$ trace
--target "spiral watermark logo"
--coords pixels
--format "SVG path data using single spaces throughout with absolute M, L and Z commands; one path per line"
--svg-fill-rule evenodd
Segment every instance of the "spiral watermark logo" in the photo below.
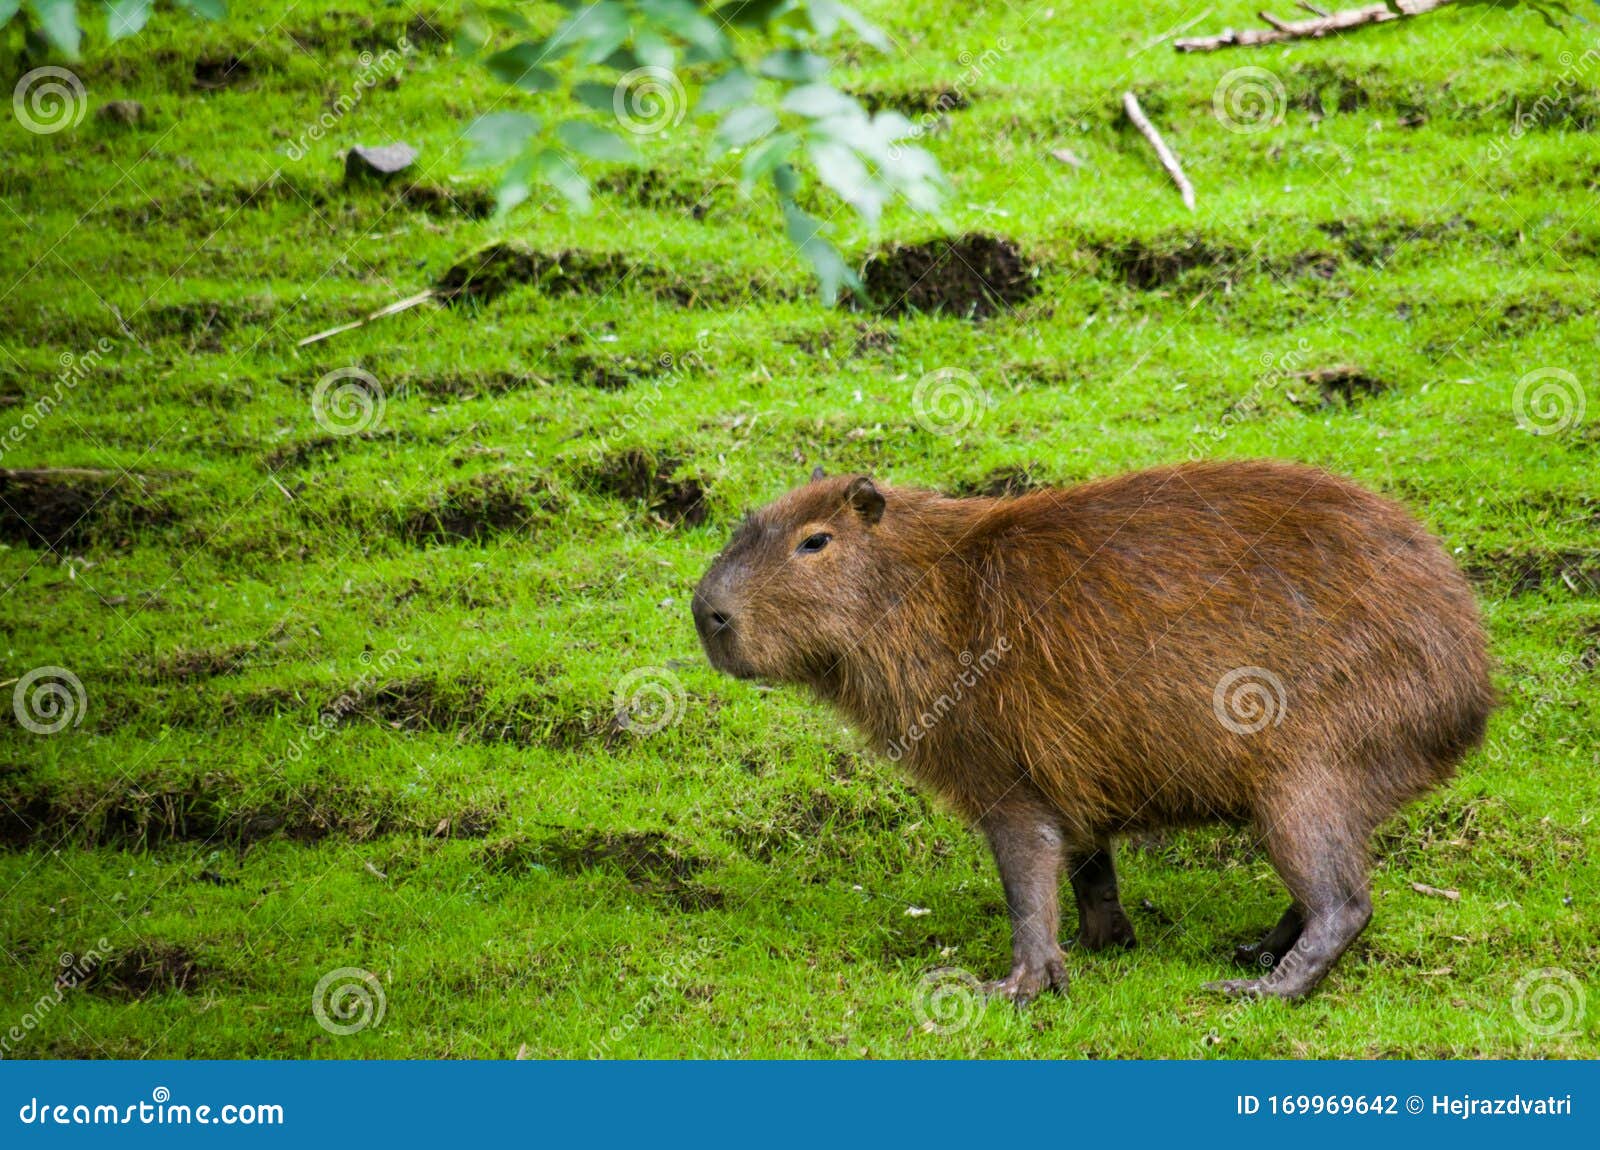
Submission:
M 74 128 L 83 120 L 87 110 L 87 93 L 81 80 L 69 70 L 56 66 L 44 66 L 25 73 L 18 81 L 13 90 L 13 110 L 20 124 L 30 133 L 47 135 Z
M 1282 123 L 1287 107 L 1287 94 L 1283 84 L 1275 73 L 1259 66 L 1246 66 L 1231 70 L 1221 77 L 1213 92 L 1213 108 L 1216 118 L 1231 132 L 1249 134 L 1260 132 Z
M 157 1086 L 152 1091 L 151 1097 L 154 1102 L 158 1104 L 166 1103 L 171 1097 L 171 1093 L 170 1089 L 163 1086 Z
M 86 709 L 86 695 L 81 681 L 68 669 L 55 666 L 43 666 L 31 670 L 17 680 L 13 692 L 13 711 L 20 725 L 33 733 L 47 735 L 58 733 L 68 727 L 81 725 Z
M 352 1035 L 381 1023 L 386 1011 L 386 998 L 377 975 L 363 969 L 346 967 L 328 971 L 317 983 L 312 996 L 312 1011 L 318 1023 L 328 1032 L 338 1036 Z
M 924 1032 L 946 1035 L 960 1032 L 978 1021 L 986 1009 L 987 1001 L 982 982 L 973 974 L 963 969 L 951 967 L 932 970 L 920 980 L 913 1002 L 913 1008 L 920 1027 Z
M 1584 1016 L 1586 1005 L 1586 993 L 1583 984 L 1574 973 L 1563 968 L 1540 968 L 1528 972 L 1519 979 L 1513 990 L 1512 1009 L 1517 1022 L 1534 1035 L 1545 1038 L 1574 1036 Z
M 950 367 L 929 372 L 919 379 L 913 391 L 912 408 L 915 422 L 925 430 L 938 435 L 957 435 L 979 420 L 984 408 L 988 406 L 988 398 L 973 374 L 962 369 Z
M 679 679 L 665 668 L 652 666 L 632 670 L 618 682 L 614 694 L 614 712 L 617 726 L 641 737 L 648 737 L 676 723 L 685 710 L 685 691 Z
M 1231 669 L 1217 683 L 1213 696 L 1213 707 L 1217 720 L 1227 729 L 1238 734 L 1254 734 L 1268 726 L 1281 724 L 1287 707 L 1287 691 L 1280 678 L 1265 668 L 1249 666 Z
M 1524 375 L 1515 385 L 1513 396 L 1513 409 L 1517 422 L 1526 431 L 1539 436 L 1561 433 L 1581 422 L 1586 410 L 1586 395 L 1583 386 L 1571 372 L 1557 368 L 1542 368 Z
M 317 423 L 331 434 L 338 436 L 358 434 L 375 426 L 381 421 L 385 404 L 384 390 L 373 375 L 359 368 L 348 367 L 329 372 L 320 378 L 314 388 L 311 400 L 312 413 Z
M 668 68 L 653 65 L 636 68 L 622 75 L 613 89 L 612 104 L 615 117 L 624 129 L 635 135 L 651 135 L 674 128 L 683 120 L 687 110 L 687 93 L 677 74 Z

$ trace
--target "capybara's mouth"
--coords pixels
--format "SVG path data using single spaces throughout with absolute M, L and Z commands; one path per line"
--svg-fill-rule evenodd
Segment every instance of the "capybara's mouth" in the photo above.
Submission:
M 758 677 L 754 668 L 736 653 L 729 639 L 720 638 L 710 641 L 703 641 L 702 646 L 712 667 L 720 672 L 741 680 L 750 680 Z

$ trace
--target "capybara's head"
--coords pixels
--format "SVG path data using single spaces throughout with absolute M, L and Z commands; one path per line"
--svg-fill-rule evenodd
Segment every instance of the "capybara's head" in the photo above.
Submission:
M 810 482 L 744 518 L 696 588 L 692 603 L 694 622 L 709 659 L 716 668 L 734 677 L 818 684 L 889 606 L 888 556 L 882 544 L 887 497 L 865 476 L 824 478 L 818 470 Z

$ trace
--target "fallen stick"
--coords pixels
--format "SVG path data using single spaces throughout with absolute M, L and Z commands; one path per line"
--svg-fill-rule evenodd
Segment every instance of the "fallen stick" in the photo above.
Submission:
M 1195 193 L 1177 158 L 1145 114 L 1134 93 L 1126 92 L 1123 98 L 1123 106 L 1129 119 L 1153 147 L 1162 165 L 1178 187 L 1184 203 L 1192 212 L 1195 208 Z
M 1282 20 L 1263 11 L 1257 14 L 1270 27 L 1239 30 L 1228 29 L 1210 36 L 1174 40 L 1174 49 L 1181 52 L 1212 51 L 1227 47 L 1264 45 L 1294 39 L 1323 37 L 1328 34 L 1424 14 L 1449 4 L 1455 0 L 1395 0 L 1393 8 L 1387 3 L 1376 3 L 1361 8 L 1336 11 L 1297 21 Z M 1315 5 L 1301 4 L 1305 8 L 1315 11 Z
M 415 295 L 390 304 L 360 319 L 309 336 L 297 342 L 296 347 L 304 347 L 344 332 L 357 329 L 377 319 L 418 306 L 434 298 L 436 294 L 431 288 Z

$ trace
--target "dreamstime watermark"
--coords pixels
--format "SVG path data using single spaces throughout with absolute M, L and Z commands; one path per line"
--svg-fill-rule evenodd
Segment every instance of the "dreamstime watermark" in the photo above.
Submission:
M 99 364 L 102 358 L 114 348 L 115 342 L 103 336 L 90 350 L 79 355 L 68 352 L 61 353 L 57 361 L 60 369 L 55 376 L 52 389 L 29 404 L 19 420 L 0 435 L 0 459 L 23 442 L 29 432 L 33 431 L 61 405 L 67 393 L 73 391 Z
M 23 128 L 34 134 L 47 135 L 74 128 L 82 122 L 87 110 L 87 93 L 79 77 L 67 69 L 56 66 L 42 66 L 23 74 L 13 89 L 12 101 L 14 114 Z
M 1514 386 L 1512 401 L 1513 412 L 1520 427 L 1532 434 L 1541 436 L 1559 434 L 1583 421 L 1586 409 L 1586 391 L 1573 373 L 1560 368 L 1546 367 L 1527 373 Z
M 1212 699 L 1215 718 L 1227 729 L 1237 734 L 1254 734 L 1267 727 L 1281 724 L 1287 709 L 1287 691 L 1281 679 L 1269 670 L 1253 665 L 1233 669 L 1224 674 L 1215 686 Z
M 912 397 L 912 409 L 915 422 L 924 430 L 937 435 L 957 435 L 976 423 L 991 402 L 974 374 L 959 368 L 947 367 L 924 374 L 915 385 Z
M 310 746 L 319 742 L 356 710 L 368 692 L 388 681 L 390 671 L 410 649 L 410 640 L 400 636 L 393 646 L 378 655 L 363 650 L 359 658 L 365 669 L 361 675 L 333 700 L 323 707 L 316 720 L 290 742 L 284 753 L 270 765 L 270 770 L 281 774 L 284 764 L 299 762 Z
M 681 354 L 663 352 L 656 359 L 658 371 L 652 375 L 652 386 L 633 396 L 629 409 L 609 428 L 591 437 L 588 452 L 591 463 L 599 464 L 609 452 L 615 441 L 630 438 L 637 428 L 650 425 L 666 395 L 667 389 L 672 388 L 695 372 L 708 370 L 704 352 L 708 349 L 708 332 L 703 330 L 697 334 L 695 349 Z
M 350 88 L 340 93 L 328 108 L 288 146 L 287 155 L 293 163 L 305 157 L 312 145 L 320 141 L 346 116 L 360 104 L 367 92 L 396 71 L 405 58 L 414 53 L 414 47 L 406 36 L 401 36 L 394 45 L 375 57 L 371 51 L 363 51 L 359 58 L 361 69 Z
M 1568 969 L 1549 967 L 1526 972 L 1513 987 L 1512 1012 L 1518 1023 L 1534 1035 L 1543 1038 L 1575 1037 L 1586 1013 L 1586 991 L 1580 978 Z
M 1221 77 L 1213 92 L 1213 110 L 1217 119 L 1231 133 L 1254 134 L 1282 124 L 1289 100 L 1284 85 L 1275 73 L 1265 68 L 1254 66 L 1244 66 L 1229 71 Z
M 643 136 L 652 135 L 677 127 L 684 119 L 688 106 L 688 98 L 684 85 L 675 72 L 663 66 L 649 65 L 633 69 L 623 74 L 614 86 L 612 96 L 612 111 L 620 126 L 631 134 Z
M 1259 411 L 1266 396 L 1282 387 L 1286 381 L 1302 374 L 1311 351 L 1309 342 L 1301 337 L 1294 348 L 1280 355 L 1272 352 L 1262 352 L 1259 361 L 1263 371 L 1245 395 L 1230 405 L 1215 425 L 1200 430 L 1189 440 L 1188 458 L 1193 461 L 1205 458 L 1209 449 L 1218 445 L 1225 439 L 1234 425 L 1242 422 Z
M 318 980 L 312 995 L 312 1013 L 323 1029 L 337 1036 L 349 1036 L 381 1024 L 386 1012 L 386 995 L 376 974 L 360 968 L 344 967 L 329 971 Z
M 386 402 L 383 389 L 374 376 L 358 367 L 346 367 L 327 373 L 319 379 L 313 390 L 310 404 L 314 419 L 324 430 L 336 436 L 360 434 L 376 426 L 382 419 Z
M 905 146 L 932 131 L 949 112 L 964 107 L 968 100 L 968 91 L 991 72 L 1010 50 L 1010 42 L 1005 36 L 997 39 L 994 46 L 986 49 L 977 55 L 965 49 L 957 54 L 956 63 L 961 70 L 951 85 L 938 91 L 929 107 L 920 112 L 912 122 L 911 132 L 890 144 L 888 154 L 893 159 L 899 159 Z
M 686 703 L 686 693 L 680 679 L 664 667 L 648 666 L 631 670 L 618 681 L 613 694 L 614 721 L 617 729 L 626 731 L 638 737 L 648 737 L 676 723 L 683 715 Z
M 958 658 L 962 670 L 957 673 L 949 688 L 910 723 L 902 737 L 889 743 L 884 754 L 891 761 L 898 762 L 905 754 L 919 743 L 959 704 L 974 690 L 1012 648 L 1009 638 L 1002 636 L 991 647 L 975 658 L 970 651 L 962 651 Z
M 1576 56 L 1570 51 L 1562 51 L 1556 59 L 1563 69 L 1552 88 L 1527 108 L 1517 105 L 1511 128 L 1494 139 L 1487 148 L 1486 157 L 1490 162 L 1497 162 L 1506 157 L 1523 136 L 1556 117 L 1563 109 L 1563 102 L 1567 93 L 1585 79 L 1592 68 L 1600 64 L 1600 39 L 1580 56 Z
M 987 1007 L 987 997 L 982 981 L 968 971 L 954 967 L 933 969 L 922 977 L 913 998 L 913 1012 L 923 1032 L 945 1035 L 957 1033 L 973 1025 L 981 1019 Z
M 1489 741 L 1484 748 L 1485 757 L 1496 764 L 1506 757 L 1508 745 L 1518 743 L 1527 738 L 1538 726 L 1545 712 L 1554 706 L 1565 705 L 1584 684 L 1598 655 L 1592 650 L 1578 655 L 1563 653 L 1557 658 L 1563 669 L 1554 681 L 1536 694 L 1530 706 L 1508 727 Z
M 95 970 L 112 952 L 108 939 L 101 937 L 85 955 L 75 955 L 70 952 L 60 954 L 53 989 L 31 1003 L 21 1017 L 0 1036 L 0 1059 L 9 1056 L 15 1047 L 41 1026 L 52 1012 L 63 1002 L 67 994 L 85 982 Z
M 649 987 L 632 1005 L 619 1021 L 608 1028 L 602 1038 L 590 1041 L 589 1056 L 593 1059 L 606 1058 L 613 1045 L 621 1043 L 635 1031 L 647 1016 L 659 1006 L 665 996 L 676 993 L 693 972 L 714 950 L 714 941 L 700 936 L 688 952 L 668 957 L 664 970 L 650 977 Z
M 32 669 L 15 681 L 13 692 L 13 712 L 20 725 L 35 734 L 50 735 L 81 725 L 86 711 L 86 694 L 80 679 L 68 669 L 56 666 L 43 666 Z

